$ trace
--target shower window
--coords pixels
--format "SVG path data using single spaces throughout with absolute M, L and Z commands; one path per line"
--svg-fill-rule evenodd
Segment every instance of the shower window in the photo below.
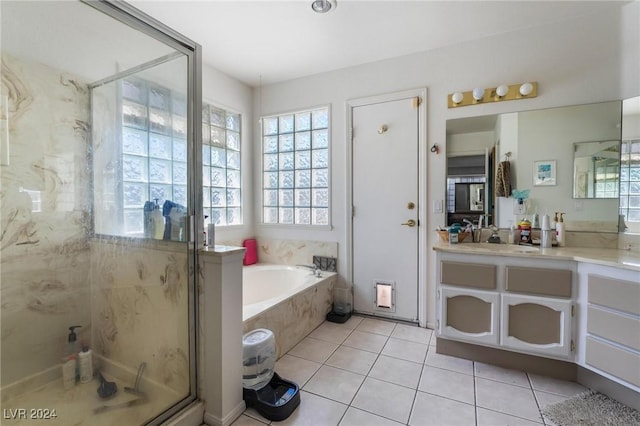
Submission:
M 186 100 L 184 95 L 148 81 L 136 78 L 128 78 L 121 81 L 122 113 L 122 161 L 122 190 L 121 194 L 123 234 L 129 236 L 149 236 L 145 224 L 145 213 L 157 208 L 162 210 L 166 201 L 177 205 L 184 210 L 187 203 L 187 177 Z
M 242 225 L 241 160 L 241 118 L 240 114 L 232 112 L 203 103 L 203 122 L 202 126 L 203 138 L 202 154 L 203 168 L 203 204 L 205 223 L 212 223 L 220 226 L 229 225 Z
M 325 226 L 330 225 L 329 202 L 330 198 L 329 183 L 329 169 L 330 165 L 329 144 L 330 125 L 329 107 L 300 111 L 281 115 L 264 117 L 262 121 L 262 142 L 263 224 L 274 224 Z

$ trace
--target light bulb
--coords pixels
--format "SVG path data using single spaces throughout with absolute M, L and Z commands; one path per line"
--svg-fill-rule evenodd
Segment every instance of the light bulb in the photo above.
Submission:
M 460 92 L 455 92 L 454 94 L 453 92 L 452 99 L 453 103 L 458 104 L 463 101 L 463 94 Z
M 508 93 L 509 87 L 506 85 L 501 85 L 496 88 L 496 93 L 499 97 L 503 97 Z
M 522 96 L 527 96 L 532 93 L 533 89 L 533 85 L 530 83 L 525 83 L 521 85 L 519 91 Z
M 477 87 L 475 88 L 474 88 L 472 93 L 475 100 L 478 101 L 482 100 L 484 96 L 484 89 Z

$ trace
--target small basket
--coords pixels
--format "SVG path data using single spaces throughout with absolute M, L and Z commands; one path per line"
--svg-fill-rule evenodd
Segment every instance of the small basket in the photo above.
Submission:
M 442 242 L 449 242 L 449 232 L 446 230 L 436 230 Z M 463 242 L 469 233 L 465 232 L 462 232 L 458 233 L 458 242 Z

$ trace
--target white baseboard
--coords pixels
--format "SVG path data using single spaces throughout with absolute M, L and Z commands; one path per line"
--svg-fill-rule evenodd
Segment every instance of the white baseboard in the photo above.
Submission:
M 212 413 L 205 412 L 204 417 L 204 421 L 206 425 L 213 426 L 229 426 L 245 411 L 246 407 L 244 400 L 232 410 L 222 419 L 213 415 Z
M 163 426 L 200 426 L 203 424 L 204 414 L 204 403 L 201 401 L 197 401 L 190 405 L 167 421 L 163 423 Z

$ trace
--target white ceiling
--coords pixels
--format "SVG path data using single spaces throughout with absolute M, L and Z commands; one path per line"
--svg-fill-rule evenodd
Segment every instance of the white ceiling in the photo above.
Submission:
M 216 0 L 204 1 L 128 0 L 131 4 L 202 45 L 204 62 L 252 86 L 259 86 L 261 75 L 263 84 L 287 80 L 352 66 L 434 49 L 475 39 L 571 19 L 581 15 L 600 13 L 606 9 L 622 6 L 623 1 L 524 1 L 520 0 L 500 1 L 422 1 L 338 0 L 338 8 L 326 14 L 316 14 L 311 9 L 311 0 L 231 1 Z

